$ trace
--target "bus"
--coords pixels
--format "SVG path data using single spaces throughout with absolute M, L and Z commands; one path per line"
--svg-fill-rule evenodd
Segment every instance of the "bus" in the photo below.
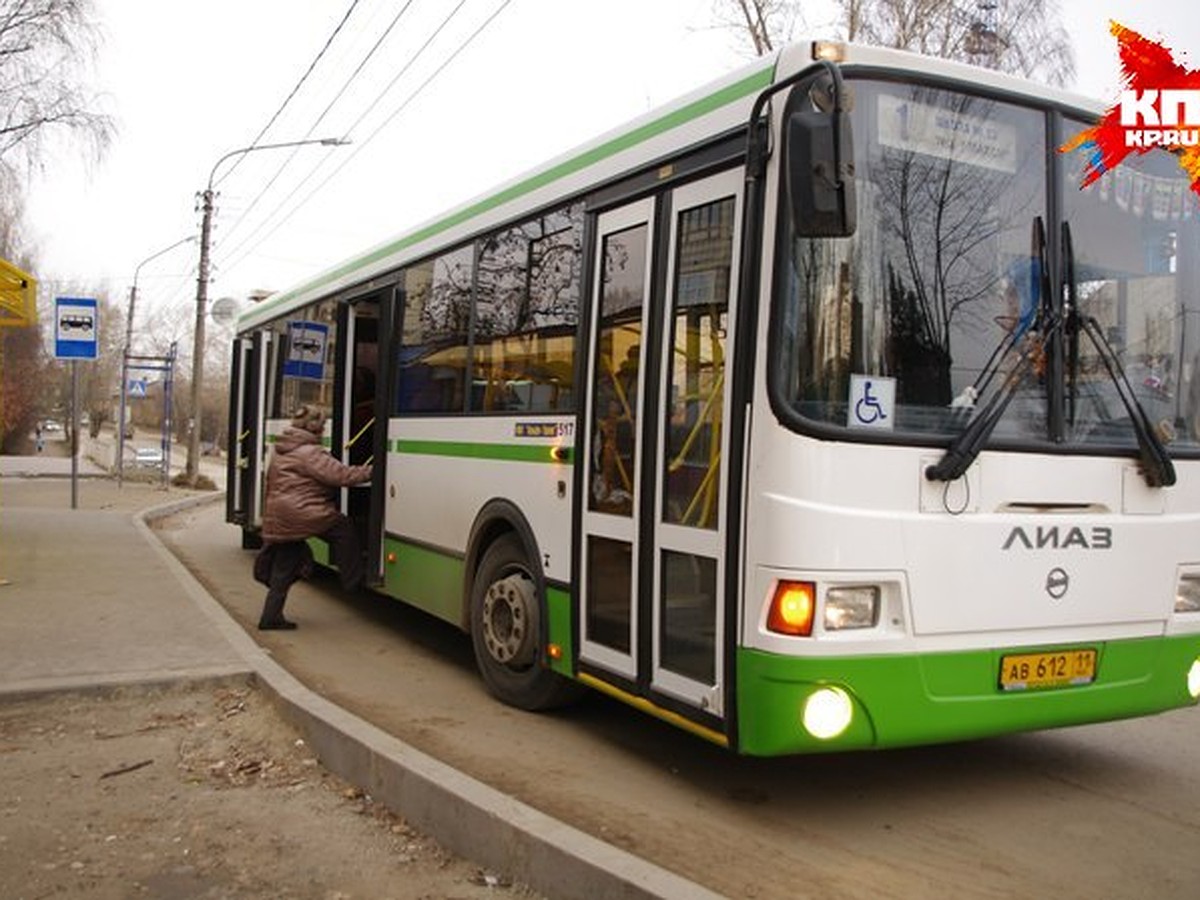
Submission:
M 374 480 L 339 497 L 364 538 L 371 590 L 422 609 L 468 633 L 486 690 L 513 707 L 542 711 L 594 689 L 740 754 L 769 756 L 928 744 L 1146 715 L 1196 704 L 1200 680 L 1200 205 L 1176 159 L 1161 150 L 1137 156 L 1081 190 L 1087 150 L 1059 151 L 1103 112 L 1087 99 L 975 67 L 889 50 L 814 40 L 789 46 L 248 309 L 240 318 L 233 351 L 227 517 L 256 546 L 269 446 L 302 402 L 327 407 L 329 452 L 349 462 L 374 461 Z

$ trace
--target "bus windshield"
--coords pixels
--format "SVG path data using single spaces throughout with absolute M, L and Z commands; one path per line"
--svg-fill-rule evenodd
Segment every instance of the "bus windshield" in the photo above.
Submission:
M 852 238 L 806 238 L 785 226 L 776 286 L 773 388 L 792 427 L 845 430 L 844 437 L 940 443 L 961 433 L 993 395 L 1003 391 L 1006 401 L 988 438 L 990 446 L 1037 450 L 1048 446 L 1124 454 L 1138 442 L 1129 410 L 1103 357 L 1105 343 L 1154 430 L 1171 455 L 1200 451 L 1200 205 L 1176 159 L 1161 150 L 1129 160 L 1081 192 L 1083 151 L 1059 155 L 1057 145 L 1090 125 L 1083 117 L 1052 118 L 1044 109 L 934 86 L 850 79 L 859 225 Z M 1071 297 L 1080 316 L 1095 326 L 1087 332 L 1068 321 Z

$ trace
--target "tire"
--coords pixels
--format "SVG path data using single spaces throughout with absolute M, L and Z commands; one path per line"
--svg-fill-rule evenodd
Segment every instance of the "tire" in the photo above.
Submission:
M 544 710 L 564 705 L 576 699 L 581 692 L 580 685 L 546 667 L 540 644 L 541 626 L 545 605 L 520 540 L 514 534 L 506 534 L 493 542 L 482 556 L 471 590 L 470 605 L 470 630 L 477 666 L 490 693 L 507 705 L 530 711 Z

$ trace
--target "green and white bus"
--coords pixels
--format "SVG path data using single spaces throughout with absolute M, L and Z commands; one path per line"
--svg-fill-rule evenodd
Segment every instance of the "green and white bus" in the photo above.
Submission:
M 341 495 L 369 553 L 370 586 L 469 632 L 484 683 L 500 701 L 531 710 L 563 704 L 587 685 L 742 754 L 771 755 L 922 744 L 1150 714 L 1198 702 L 1200 673 L 1200 203 L 1174 158 L 1161 150 L 1136 157 L 1081 191 L 1084 152 L 1057 151 L 1102 112 L 1095 102 L 978 68 L 891 51 L 816 41 L 792 46 L 261 303 L 241 317 L 234 353 L 227 516 L 255 546 L 269 446 L 300 402 L 327 405 L 331 453 L 348 460 L 374 459 L 374 482 Z

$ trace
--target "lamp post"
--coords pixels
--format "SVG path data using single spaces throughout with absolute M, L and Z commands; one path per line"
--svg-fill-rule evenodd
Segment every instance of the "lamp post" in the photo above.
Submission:
M 138 278 L 142 267 L 153 260 L 184 244 L 196 240 L 195 235 L 189 235 L 153 254 L 137 265 L 130 292 L 124 348 L 122 360 L 122 371 L 119 408 L 117 465 L 118 475 L 118 486 L 123 486 L 123 473 L 126 412 L 126 397 L 128 390 L 128 380 L 129 362 L 132 349 L 132 337 Z
M 278 143 L 254 145 L 231 151 L 218 159 L 212 169 L 206 188 L 200 196 L 202 215 L 199 268 L 197 280 L 196 311 L 193 346 L 193 365 L 191 389 L 191 422 L 186 463 L 186 480 L 189 485 L 195 485 L 199 469 L 201 418 L 201 385 L 203 374 L 203 355 L 209 269 L 209 256 L 214 193 L 213 182 L 218 168 L 227 160 L 261 150 L 278 149 L 311 145 L 340 146 L 351 142 L 341 138 L 320 138 Z

